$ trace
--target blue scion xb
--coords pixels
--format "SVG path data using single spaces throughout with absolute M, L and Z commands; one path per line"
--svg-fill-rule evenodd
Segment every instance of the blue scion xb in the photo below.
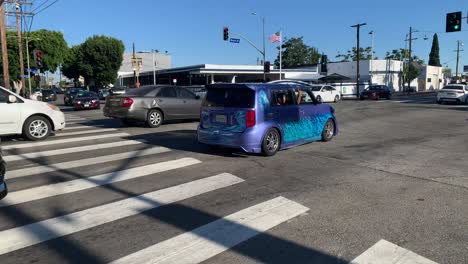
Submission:
M 206 95 L 201 108 L 201 118 L 198 130 L 198 141 L 204 144 L 237 148 L 249 153 L 261 153 L 267 156 L 272 156 L 279 150 L 318 140 L 329 141 L 338 133 L 337 121 L 334 115 L 334 109 L 327 104 L 322 104 L 315 99 L 308 85 L 299 83 L 289 84 L 222 84 L 208 85 Z

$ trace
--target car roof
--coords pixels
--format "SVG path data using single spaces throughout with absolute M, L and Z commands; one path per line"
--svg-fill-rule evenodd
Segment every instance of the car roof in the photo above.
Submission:
M 224 89 L 228 88 L 233 89 L 238 89 L 247 88 L 252 90 L 271 89 L 290 89 L 298 87 L 298 86 L 303 87 L 311 87 L 310 85 L 299 83 L 240 83 L 232 84 L 228 83 L 225 83 L 221 84 L 215 84 L 207 85 L 206 88 L 211 89 L 211 88 L 220 89 Z

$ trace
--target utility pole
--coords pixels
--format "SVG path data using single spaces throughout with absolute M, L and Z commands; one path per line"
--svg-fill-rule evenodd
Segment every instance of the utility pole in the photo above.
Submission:
M 20 69 L 21 87 L 20 91 L 23 91 L 23 94 L 25 94 L 25 83 L 24 72 L 23 51 L 22 42 L 21 21 L 21 3 L 17 1 L 15 2 L 16 12 L 16 17 L 17 37 L 19 53 Z
M 133 50 L 132 63 L 134 64 L 136 61 L 135 47 L 135 43 L 133 41 Z M 134 83 L 136 87 L 137 82 L 137 78 L 136 69 L 134 66 Z
M 9 69 L 7 43 L 5 24 L 5 12 L 4 8 L 5 4 L 4 1 L 0 1 L 0 37 L 2 53 L 3 70 L 4 80 L 4 84 L 6 89 L 9 90 L 10 88 L 9 73 Z
M 266 60 L 265 56 L 266 58 L 265 47 L 265 17 L 262 17 L 263 33 L 263 65 L 265 65 Z M 266 74 L 264 70 L 263 77 L 263 81 L 266 82 Z
M 457 81 L 458 79 L 459 65 L 460 51 L 464 51 L 462 50 L 460 50 L 460 46 L 464 46 L 463 45 L 462 41 L 458 40 L 457 43 L 457 48 L 456 53 L 457 51 L 456 69 L 456 76 L 455 74 Z
M 155 51 L 156 50 L 152 49 L 152 56 L 153 72 L 153 85 L 156 85 L 156 66 L 155 55 Z
M 357 45 L 356 49 L 357 53 L 357 66 L 356 83 L 356 93 L 357 97 L 359 97 L 359 93 L 360 75 L 360 35 L 360 28 L 363 26 L 368 25 L 365 23 L 360 23 L 362 24 L 357 24 L 350 27 L 352 27 L 357 29 Z
M 374 50 L 374 41 L 375 33 L 373 30 L 368 33 L 371 35 L 372 35 L 371 53 L 370 68 L 370 73 L 369 71 L 370 77 L 370 84 L 372 84 L 372 80 L 373 62 L 374 54 L 373 56 Z
M 409 76 L 410 69 L 412 65 L 412 42 L 413 40 L 417 40 L 417 38 L 413 38 L 412 34 L 418 31 L 413 31 L 412 27 L 410 27 L 409 38 L 409 50 L 408 55 L 409 53 L 408 64 L 408 70 L 407 77 L 409 77 Z M 407 90 L 408 94 L 410 92 L 410 88 L 411 82 L 410 78 L 407 79 L 408 83 Z

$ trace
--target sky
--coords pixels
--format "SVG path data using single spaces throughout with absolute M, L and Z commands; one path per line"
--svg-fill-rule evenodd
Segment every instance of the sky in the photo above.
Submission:
M 349 26 L 359 23 L 368 23 L 361 30 L 361 46 L 371 46 L 371 29 L 375 32 L 374 48 L 377 57 L 383 58 L 387 51 L 405 47 L 405 38 L 410 26 L 419 31 L 414 37 L 419 38 L 413 42 L 414 54 L 428 62 L 433 34 L 437 31 L 439 38 L 441 63 L 454 69 L 456 58 L 455 52 L 457 40 L 463 41 L 467 46 L 461 54 L 460 65 L 468 65 L 468 22 L 463 20 L 462 32 L 452 33 L 445 33 L 445 21 L 446 13 L 460 11 L 466 16 L 468 11 L 468 0 L 353 0 L 332 0 L 324 1 L 302 0 L 171 0 L 60 0 L 36 16 L 33 22 L 33 29 L 44 28 L 63 32 L 66 40 L 70 46 L 80 44 L 92 35 L 105 35 L 115 37 L 123 41 L 127 51 L 131 51 L 133 41 L 137 51 L 147 51 L 153 49 L 169 52 L 173 57 L 173 66 L 185 66 L 199 64 L 255 64 L 261 55 L 243 39 L 237 45 L 222 40 L 224 26 L 228 26 L 231 33 L 241 33 L 261 48 L 262 44 L 262 18 L 265 18 L 266 37 L 281 29 L 285 37 L 303 37 L 306 44 L 316 47 L 333 61 L 339 52 L 345 52 L 356 45 L 356 29 Z M 274 61 L 277 55 L 276 45 L 266 41 L 267 60 Z M 46 0 L 36 0 L 36 5 Z

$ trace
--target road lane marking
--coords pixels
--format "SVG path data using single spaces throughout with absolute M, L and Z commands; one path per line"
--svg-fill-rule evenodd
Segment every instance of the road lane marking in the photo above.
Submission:
M 352 261 L 351 264 L 369 264 L 373 263 L 384 264 L 407 264 L 411 263 L 420 264 L 438 264 L 413 252 L 406 249 L 400 247 L 392 243 L 382 239 L 373 246 Z
M 180 159 L 153 164 L 114 172 L 91 177 L 84 179 L 79 179 L 66 182 L 48 185 L 9 193 L 7 197 L 4 200 L 0 201 L 0 207 L 8 206 L 37 200 L 70 193 L 92 188 L 104 185 L 138 178 L 163 172 L 177 169 L 201 163 L 199 160 L 191 158 L 184 158 Z
M 94 136 L 82 137 L 63 139 L 57 140 L 49 140 L 37 142 L 26 143 L 10 145 L 6 146 L 1 146 L 2 150 L 6 150 L 19 149 L 35 147 L 44 146 L 48 146 L 52 145 L 68 143 L 85 141 L 101 139 L 118 137 L 129 136 L 129 134 L 127 133 L 115 133 L 111 134 L 98 135 Z
M 80 211 L 62 216 L 49 219 L 23 226 L 6 230 L 0 232 L 0 255 L 60 237 L 68 235 L 114 221 L 139 214 L 145 211 L 169 204 L 177 202 L 206 193 L 243 182 L 244 180 L 228 173 L 201 179 L 134 197 Z
M 139 141 L 140 140 L 124 140 L 122 141 L 91 145 L 76 147 L 60 149 L 55 150 L 45 151 L 15 155 L 7 155 L 2 158 L 7 162 L 17 161 L 20 160 L 33 159 L 51 156 L 61 155 L 75 153 L 79 152 L 100 150 L 110 148 L 128 146 L 140 144 L 147 142 L 143 140 Z
M 170 149 L 163 147 L 151 147 L 151 148 L 109 155 L 94 157 L 86 159 L 77 160 L 53 164 L 43 165 L 33 167 L 14 170 L 9 171 L 5 174 L 6 179 L 11 179 L 29 176 L 42 173 L 64 170 L 80 167 L 99 164 L 103 163 L 129 159 L 134 158 L 138 158 L 151 155 L 163 153 L 171 151 Z
M 54 136 L 57 137 L 72 136 L 79 135 L 96 133 L 100 133 L 116 131 L 118 130 L 115 128 L 105 128 L 99 129 L 99 128 L 97 129 L 88 130 L 82 131 L 74 132 L 58 133 Z
M 149 247 L 112 262 L 113 264 L 132 263 L 185 264 L 203 262 L 225 251 L 234 246 L 293 218 L 309 210 L 310 209 L 283 197 L 277 197 L 277 198 L 264 202 L 240 211 L 175 237 Z

